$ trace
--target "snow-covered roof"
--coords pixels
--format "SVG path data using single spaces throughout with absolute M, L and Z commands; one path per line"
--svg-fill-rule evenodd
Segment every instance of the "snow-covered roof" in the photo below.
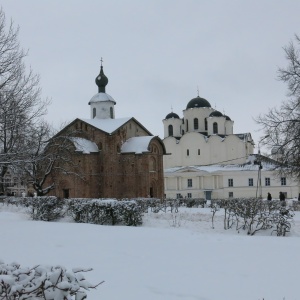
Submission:
M 257 163 L 257 159 L 256 155 L 250 155 L 247 160 L 247 163 L 243 164 L 233 164 L 223 165 L 219 164 L 200 166 L 180 166 L 176 167 L 168 168 L 163 171 L 166 173 L 183 172 L 192 171 L 196 172 L 198 171 L 202 171 L 210 173 L 221 171 L 223 172 L 230 171 L 257 171 L 259 166 Z M 274 162 L 261 159 L 261 164 L 263 168 L 263 170 L 273 170 L 277 168 L 275 161 Z
M 149 151 L 148 147 L 150 142 L 153 138 L 153 136 L 141 136 L 139 137 L 134 137 L 130 138 L 122 145 L 121 149 L 121 153 L 133 153 L 140 154 L 144 152 L 149 152 Z
M 92 151 L 92 153 L 99 152 L 99 150 L 96 144 L 93 142 L 89 140 L 83 138 L 75 137 L 70 137 L 70 139 L 73 143 L 76 148 L 75 152 L 76 150 L 85 154 L 90 154 Z
M 116 103 L 114 99 L 108 94 L 106 93 L 100 92 L 93 96 L 89 102 L 89 104 L 97 102 L 112 101 L 115 103 Z
M 109 119 L 96 119 L 98 118 L 92 119 L 79 119 L 103 131 L 108 133 L 112 133 L 127 122 L 132 118 L 128 117 L 127 118 Z

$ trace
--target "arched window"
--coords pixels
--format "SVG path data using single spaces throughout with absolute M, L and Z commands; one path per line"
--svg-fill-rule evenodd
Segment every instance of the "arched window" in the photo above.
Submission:
M 96 116 L 96 108 L 93 108 L 93 118 L 97 117 Z
M 150 171 L 156 171 L 156 161 L 154 157 L 151 157 L 150 160 Z
M 205 130 L 207 130 L 208 129 L 207 120 L 205 117 Z
M 113 119 L 113 109 L 114 108 L 110 107 L 110 118 Z
M 169 136 L 173 136 L 173 127 L 174 126 L 170 125 L 168 127 L 168 134 Z
M 213 124 L 213 134 L 218 134 L 218 125 L 215 121 Z
M 186 120 L 186 132 L 190 131 L 189 130 L 188 124 L 188 120 Z
M 197 130 L 198 128 L 198 118 L 194 118 L 194 129 Z

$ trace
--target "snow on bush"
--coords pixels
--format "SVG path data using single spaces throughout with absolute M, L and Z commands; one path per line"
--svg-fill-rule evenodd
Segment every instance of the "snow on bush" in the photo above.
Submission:
M 18 299 L 22 300 L 29 299 L 62 300 L 71 300 L 69 299 L 81 300 L 87 298 L 85 290 L 94 289 L 103 282 L 93 285 L 86 280 L 82 273 L 83 272 L 91 271 L 93 269 L 88 269 L 76 268 L 70 271 L 61 266 L 37 266 L 30 268 L 26 267 L 22 267 L 17 263 L 6 264 L 0 260 L 0 298 L 4 300 L 9 300 Z
M 69 199 L 68 202 L 68 211 L 70 215 L 71 215 L 75 222 L 82 223 L 88 223 L 106 225 L 119 225 L 136 226 L 142 224 L 142 218 L 143 212 L 142 208 L 138 205 L 136 201 L 132 200 L 128 201 L 129 200 L 120 201 L 113 199 Z
M 236 230 L 246 230 L 248 235 L 253 235 L 257 232 L 263 230 L 271 229 L 276 232 L 278 236 L 285 236 L 290 230 L 294 214 L 292 207 L 287 207 L 285 201 L 271 201 L 253 198 L 246 198 L 242 199 L 233 199 L 211 200 L 210 208 L 213 214 L 212 219 L 212 228 L 215 213 L 221 208 L 224 212 L 224 229 L 228 229 L 235 226 Z
M 58 220 L 64 216 L 65 212 L 64 205 L 65 207 L 65 200 L 61 199 L 54 196 L 43 196 L 39 197 L 10 197 L 5 200 L 6 204 L 11 204 L 19 206 L 27 207 L 27 212 L 33 220 L 50 221 Z

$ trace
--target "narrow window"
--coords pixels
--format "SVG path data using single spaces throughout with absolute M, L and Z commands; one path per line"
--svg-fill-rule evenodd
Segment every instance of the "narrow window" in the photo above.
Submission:
M 213 124 L 213 134 L 218 134 L 218 125 L 215 121 Z
M 93 118 L 97 117 L 96 116 L 96 108 L 93 108 Z
M 197 130 L 198 128 L 198 118 L 194 118 L 194 129 Z
M 156 169 L 156 161 L 154 157 L 151 157 L 150 160 L 150 171 L 155 171 Z
M 113 119 L 113 109 L 114 108 L 110 107 L 110 118 Z
M 173 127 L 174 126 L 170 125 L 168 127 L 168 134 L 169 136 L 173 136 Z
M 233 179 L 228 179 L 228 185 L 229 187 L 233 187 Z
M 207 120 L 206 117 L 204 121 L 205 123 L 205 130 L 209 129 L 208 128 Z
M 253 186 L 253 178 L 249 178 L 248 180 L 248 184 L 249 186 Z
M 265 184 L 266 186 L 270 186 L 270 178 L 265 178 Z
M 186 132 L 190 131 L 189 130 L 188 124 L 188 120 L 186 120 Z
M 188 187 L 192 187 L 192 179 L 187 179 L 187 183 Z
M 187 156 L 189 156 L 189 149 L 187 149 Z
M 286 178 L 285 177 L 281 177 L 281 185 L 285 186 L 286 184 Z
M 198 149 L 198 155 L 200 155 L 200 149 Z

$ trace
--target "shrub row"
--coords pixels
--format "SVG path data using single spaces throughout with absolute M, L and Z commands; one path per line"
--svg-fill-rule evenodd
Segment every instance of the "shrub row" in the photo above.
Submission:
M 214 227 L 213 223 L 215 214 L 221 207 L 224 211 L 224 229 L 228 229 L 235 226 L 236 230 L 246 230 L 248 235 L 252 235 L 261 230 L 272 229 L 272 232 L 276 232 L 277 236 L 285 236 L 288 231 L 289 233 L 294 214 L 293 209 L 294 208 L 286 206 L 286 201 L 271 201 L 252 198 L 242 199 L 237 199 L 211 200 L 210 206 L 212 213 L 212 227 Z
M 113 199 L 70 199 L 67 201 L 68 207 L 68 211 L 69 215 L 71 215 L 75 222 L 82 223 L 88 223 L 106 225 L 119 225 L 134 226 L 141 225 L 142 223 L 143 208 L 134 200 L 124 200 L 120 201 Z

